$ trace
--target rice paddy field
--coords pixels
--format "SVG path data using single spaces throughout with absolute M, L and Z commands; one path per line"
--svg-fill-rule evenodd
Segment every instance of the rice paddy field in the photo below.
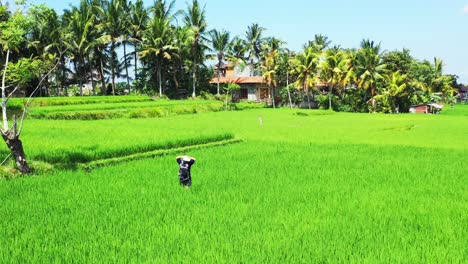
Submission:
M 197 263 L 204 262 L 283 263 L 466 263 L 468 256 L 468 121 L 466 105 L 457 105 L 439 115 L 393 115 L 337 113 L 333 112 L 262 108 L 239 111 L 204 112 L 153 118 L 125 118 L 94 120 L 73 120 L 27 119 L 22 137 L 29 159 L 51 164 L 55 169 L 32 176 L 0 180 L 0 263 L 42 262 L 108 262 Z M 176 153 L 127 161 L 90 170 L 77 169 L 70 165 L 147 152 L 152 150 L 176 148 Z M 178 186 L 176 157 L 180 154 L 187 154 L 198 158 L 192 170 L 193 185 L 189 190 Z M 235 144 L 189 149 L 193 145 L 229 140 L 234 138 L 242 141 Z M 1 147 L 0 154 L 7 155 L 6 147 Z M 182 152 L 177 153 L 177 148 L 187 146 Z

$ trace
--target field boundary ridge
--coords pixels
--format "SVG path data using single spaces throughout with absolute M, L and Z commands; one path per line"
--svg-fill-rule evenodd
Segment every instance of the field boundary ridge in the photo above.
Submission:
M 177 153 L 185 152 L 185 151 L 201 149 L 205 148 L 223 146 L 232 144 L 236 144 L 242 142 L 243 140 L 239 138 L 230 138 L 232 139 L 227 139 L 200 144 L 190 145 L 187 146 L 168 149 L 160 149 L 152 151 L 142 152 L 124 156 L 97 160 L 86 163 L 81 163 L 78 167 L 87 171 L 106 166 L 137 160 L 164 156 Z

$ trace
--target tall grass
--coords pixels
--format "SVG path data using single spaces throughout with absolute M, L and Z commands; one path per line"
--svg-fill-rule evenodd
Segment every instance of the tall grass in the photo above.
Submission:
M 441 263 L 464 263 L 467 257 L 468 231 L 468 168 L 464 159 L 468 145 L 465 139 L 468 123 L 465 116 L 433 115 L 382 115 L 329 113 L 291 110 L 258 109 L 238 112 L 220 112 L 160 119 L 124 119 L 89 121 L 28 120 L 24 136 L 27 151 L 33 153 L 42 148 L 45 156 L 50 157 L 50 149 L 63 152 L 73 148 L 78 153 L 94 147 L 98 150 L 112 152 L 135 145 L 223 133 L 231 133 L 243 139 L 243 143 L 215 148 L 182 151 L 197 158 L 192 171 L 194 185 L 188 190 L 178 187 L 176 155 L 141 160 L 89 171 L 57 171 L 47 176 L 23 178 L 0 182 L 0 260 L 14 262 L 235 262 L 262 263 L 296 262 Z
M 264 144 L 260 142 L 247 142 L 238 145 L 188 152 L 198 159 L 192 170 L 194 185 L 190 190 L 179 188 L 177 180 L 177 166 L 174 157 L 151 159 L 95 170 L 90 173 L 74 172 L 62 172 L 46 177 L 0 182 L 0 197 L 4 197 L 0 210 L 3 220 L 0 224 L 0 254 L 4 260 L 19 262 L 233 262 L 361 262 L 462 263 L 466 257 L 466 245 L 468 237 L 466 191 L 467 170 L 453 165 L 452 155 L 461 155 L 461 151 L 412 147 L 357 145 L 281 144 Z
M 33 98 L 30 104 L 31 107 L 38 106 L 51 106 L 74 105 L 92 104 L 113 103 L 138 102 L 145 102 L 152 101 L 156 100 L 147 96 L 83 96 L 85 97 L 78 96 L 73 97 L 42 97 Z M 27 98 L 13 98 L 9 100 L 9 106 L 22 106 L 27 100 Z

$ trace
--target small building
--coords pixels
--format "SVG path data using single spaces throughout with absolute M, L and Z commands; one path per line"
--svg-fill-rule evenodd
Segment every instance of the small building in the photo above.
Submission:
M 462 101 L 468 101 L 468 87 L 464 85 L 461 85 L 459 88 L 459 100 Z
M 410 113 L 414 113 L 433 114 L 438 114 L 443 109 L 443 105 L 439 104 L 431 103 L 427 103 L 429 104 L 423 104 L 411 106 L 411 107 L 409 110 Z
M 243 100 L 254 101 L 258 102 L 269 101 L 271 97 L 269 91 L 268 87 L 264 80 L 262 76 L 258 76 L 254 71 L 250 65 L 243 65 L 231 63 L 227 64 L 221 62 L 221 65 L 215 64 L 215 74 L 214 78 L 209 82 L 212 84 L 217 84 L 219 80 L 220 85 L 231 83 L 235 83 L 239 85 L 240 89 L 233 94 L 233 100 Z M 218 67 L 220 70 L 220 75 L 218 79 L 218 71 Z

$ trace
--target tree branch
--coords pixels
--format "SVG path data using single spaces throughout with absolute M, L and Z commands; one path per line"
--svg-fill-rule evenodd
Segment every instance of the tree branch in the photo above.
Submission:
M 10 101 L 9 100 L 19 87 L 20 87 L 19 84 L 17 85 L 16 86 L 13 90 L 14 91 L 10 92 L 5 101 L 6 102 Z
M 20 127 L 17 135 L 19 136 L 21 134 L 23 126 L 25 116 L 30 103 L 31 103 L 36 92 L 40 89 L 42 84 L 52 73 L 61 63 L 60 59 L 66 51 L 68 49 L 66 49 L 62 52 L 60 52 L 60 54 L 53 68 L 47 72 L 40 81 L 39 83 L 30 95 L 24 106 L 22 114 L 20 121 Z

